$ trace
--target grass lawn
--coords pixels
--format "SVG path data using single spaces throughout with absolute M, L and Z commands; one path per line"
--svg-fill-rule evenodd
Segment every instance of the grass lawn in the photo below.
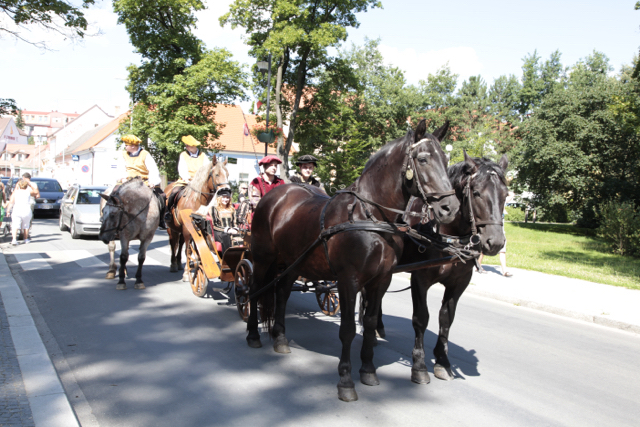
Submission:
M 507 223 L 505 225 L 505 233 L 507 237 L 507 267 L 513 267 L 607 284 L 635 289 L 640 289 L 640 259 L 607 253 L 603 243 L 596 237 L 592 237 L 593 231 L 578 228 L 572 225 L 556 224 Z M 499 265 L 499 257 L 484 257 L 483 264 Z

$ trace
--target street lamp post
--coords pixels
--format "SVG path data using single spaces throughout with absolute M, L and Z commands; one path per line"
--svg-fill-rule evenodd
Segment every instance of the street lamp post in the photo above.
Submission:
M 270 98 L 270 91 L 271 69 L 271 61 L 272 57 L 269 52 L 268 58 L 268 62 L 266 63 L 263 61 L 257 63 L 258 71 L 260 71 L 264 77 L 264 72 L 268 72 L 267 91 L 267 105 L 266 126 L 265 131 L 268 135 L 269 131 L 268 127 L 269 125 Z M 268 142 L 265 142 L 265 157 L 267 156 Z

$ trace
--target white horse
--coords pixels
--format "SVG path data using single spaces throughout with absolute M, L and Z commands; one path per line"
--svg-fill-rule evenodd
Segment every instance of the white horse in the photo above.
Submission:
M 159 223 L 160 211 L 160 205 L 158 199 L 152 190 L 139 178 L 132 178 L 111 192 L 102 194 L 101 210 L 102 214 L 101 218 L 102 224 L 100 229 L 99 238 L 109 247 L 110 259 L 110 266 L 106 278 L 111 279 L 115 278 L 116 267 L 115 260 L 115 240 L 119 238 L 121 245 L 119 281 L 115 289 L 120 290 L 126 289 L 125 277 L 126 273 L 126 265 L 129 255 L 129 241 L 134 240 L 140 240 L 140 250 L 138 256 L 138 268 L 136 274 L 135 289 L 145 289 L 141 276 L 142 267 L 146 257 L 146 251 L 154 236 Z

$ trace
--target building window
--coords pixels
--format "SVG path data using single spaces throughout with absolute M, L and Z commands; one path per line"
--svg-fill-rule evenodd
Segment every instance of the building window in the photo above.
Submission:
M 248 181 L 249 174 L 247 173 L 239 173 L 239 177 L 240 181 Z

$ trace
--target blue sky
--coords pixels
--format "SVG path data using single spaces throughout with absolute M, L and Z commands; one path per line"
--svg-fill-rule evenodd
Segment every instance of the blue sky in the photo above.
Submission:
M 536 50 L 544 61 L 555 49 L 561 52 L 563 65 L 569 66 L 597 50 L 606 54 L 617 72 L 623 64 L 629 64 L 640 46 L 640 11 L 634 11 L 635 0 L 583 1 L 509 0 L 457 1 L 383 0 L 383 9 L 375 9 L 358 16 L 361 23 L 359 29 L 350 29 L 347 44 L 362 44 L 365 38 L 380 39 L 380 49 L 387 62 L 403 69 L 409 83 L 416 83 L 448 62 L 452 71 L 460 75 L 459 81 L 480 74 L 490 85 L 497 76 L 512 74 L 521 77 L 522 58 Z M 99 0 L 87 13 L 93 31 L 100 30 L 101 35 L 87 38 L 77 45 L 33 28 L 30 39 L 46 38 L 54 50 L 45 52 L 5 36 L 0 41 L 0 97 L 14 98 L 20 107 L 27 110 L 81 112 L 96 104 L 112 115 L 117 105 L 124 109 L 128 104 L 128 93 L 124 90 L 127 65 L 140 61 L 130 44 L 124 27 L 117 24 L 110 1 Z M 209 47 L 225 47 L 233 53 L 235 60 L 246 64 L 253 63 L 242 40 L 243 31 L 219 27 L 218 17 L 227 11 L 230 0 L 205 1 L 209 9 L 199 13 L 196 34 Z

